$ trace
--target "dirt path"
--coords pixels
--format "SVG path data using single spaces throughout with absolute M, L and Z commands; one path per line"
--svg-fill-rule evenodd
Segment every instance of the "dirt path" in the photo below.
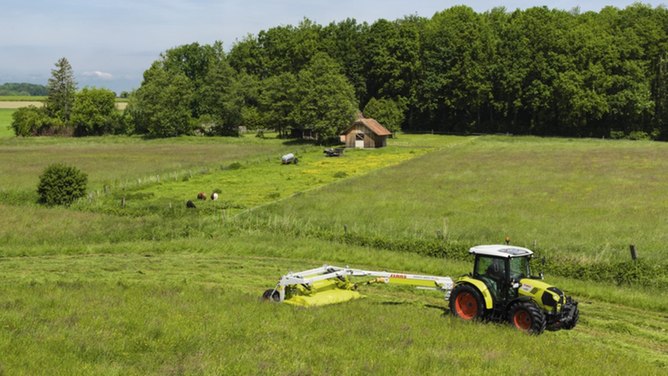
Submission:
M 43 106 L 43 102 L 39 101 L 0 101 L 0 109 L 16 109 L 29 106 L 32 105 L 38 107 L 39 107 Z

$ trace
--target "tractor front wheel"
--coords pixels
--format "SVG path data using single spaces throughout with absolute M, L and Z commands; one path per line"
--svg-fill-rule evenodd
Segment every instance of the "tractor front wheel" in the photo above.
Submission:
M 575 311 L 572 320 L 563 326 L 564 329 L 569 330 L 573 329 L 576 325 L 579 320 L 579 310 L 577 306 L 574 307 Z
M 465 320 L 473 320 L 482 318 L 484 316 L 485 308 L 481 294 L 475 287 L 466 284 L 459 285 L 452 291 L 449 302 L 450 313 Z
M 525 302 L 517 302 L 511 305 L 509 312 L 509 321 L 518 329 L 528 333 L 537 335 L 542 333 L 546 327 L 546 319 L 544 314 L 532 301 L 527 301 Z

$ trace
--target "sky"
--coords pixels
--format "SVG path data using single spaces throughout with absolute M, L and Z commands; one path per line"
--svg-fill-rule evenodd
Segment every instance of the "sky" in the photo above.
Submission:
M 65 56 L 72 66 L 79 87 L 92 86 L 107 88 L 119 93 L 140 87 L 143 72 L 167 49 L 189 43 L 209 44 L 221 40 L 227 50 L 247 35 L 281 25 L 297 25 L 304 17 L 322 25 L 353 18 L 360 22 L 372 23 L 379 19 L 395 20 L 408 15 L 416 15 L 430 18 L 435 13 L 462 3 L 481 13 L 501 5 L 509 11 L 537 6 L 570 10 L 578 7 L 582 11 L 597 11 L 609 5 L 624 9 L 635 0 L 569 0 L 565 1 L 501 0 L 444 1 L 436 0 L 57 0 L 0 0 L 0 82 L 25 82 L 46 84 L 58 59 Z M 646 0 L 641 2 L 655 7 L 666 4 L 668 0 L 656 1 Z

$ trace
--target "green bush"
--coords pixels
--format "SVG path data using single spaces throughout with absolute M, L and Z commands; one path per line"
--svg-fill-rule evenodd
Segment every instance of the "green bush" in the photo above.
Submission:
M 107 89 L 89 88 L 85 88 L 76 94 L 71 114 L 70 121 L 75 130 L 75 134 L 79 136 L 111 134 L 116 132 L 115 130 L 123 127 L 119 125 L 122 117 L 118 115 L 115 106 L 115 93 Z
M 31 105 L 30 106 L 17 109 L 12 115 L 13 120 L 11 126 L 16 136 L 30 136 L 37 135 L 40 131 L 43 128 L 49 124 L 50 120 L 45 110 Z
M 69 205 L 79 198 L 83 197 L 86 192 L 86 187 L 88 178 L 87 175 L 75 167 L 69 166 L 62 164 L 52 164 L 45 169 L 41 176 L 37 191 L 39 195 L 39 202 L 43 204 L 51 206 L 56 205 Z

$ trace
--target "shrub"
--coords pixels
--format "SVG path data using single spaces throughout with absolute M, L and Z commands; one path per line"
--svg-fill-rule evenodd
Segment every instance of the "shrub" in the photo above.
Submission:
M 49 118 L 45 110 L 31 105 L 30 106 L 17 109 L 12 115 L 13 120 L 11 126 L 16 136 L 30 136 L 37 135 L 41 129 L 49 124 Z
M 52 164 L 45 169 L 41 176 L 37 191 L 39 195 L 39 202 L 43 204 L 51 206 L 56 205 L 69 205 L 79 198 L 83 197 L 86 192 L 86 188 L 88 176 L 75 167 L 69 166 L 62 164 Z
M 80 136 L 109 134 L 114 133 L 115 129 L 121 127 L 117 124 L 120 120 L 115 107 L 115 93 L 107 89 L 89 88 L 85 88 L 76 94 L 70 118 L 71 123 L 74 127 L 76 135 Z

